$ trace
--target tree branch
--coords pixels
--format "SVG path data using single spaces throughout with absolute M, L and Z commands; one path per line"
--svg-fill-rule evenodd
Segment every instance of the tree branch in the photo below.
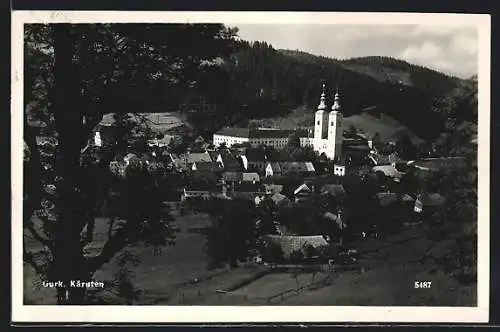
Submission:
M 25 227 L 31 233 L 34 238 L 42 244 L 48 247 L 52 250 L 53 249 L 53 245 L 52 241 L 41 236 L 35 229 L 32 223 L 28 223 Z
M 88 268 L 87 270 L 92 274 L 96 272 L 100 267 L 107 263 L 119 252 L 126 247 L 130 243 L 127 240 L 125 232 L 123 229 L 119 229 L 113 236 L 109 237 L 104 246 L 101 252 L 98 256 L 92 257 L 87 260 Z
M 23 244 L 23 259 L 26 263 L 30 264 L 38 275 L 41 276 L 42 276 L 44 272 L 42 267 L 36 263 L 34 259 L 34 255 L 30 252 L 28 252 L 24 246 Z
M 36 139 L 36 131 L 28 124 L 26 112 L 24 115 L 24 139 L 30 150 L 30 157 L 27 166 L 27 172 L 29 175 L 29 179 L 24 178 L 25 183 L 24 188 L 25 192 L 24 193 L 25 198 L 23 201 L 23 218 L 24 224 L 28 224 L 34 212 L 40 205 L 42 196 L 41 193 L 42 182 L 41 177 L 41 162 L 40 153 L 37 146 Z

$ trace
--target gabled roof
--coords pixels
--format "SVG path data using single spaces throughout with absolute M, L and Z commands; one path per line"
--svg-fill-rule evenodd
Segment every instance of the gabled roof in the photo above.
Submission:
M 188 164 L 191 164 L 197 162 L 211 162 L 212 160 L 210 156 L 207 152 L 203 152 L 205 153 L 189 153 L 184 155 L 184 158 Z
M 231 181 L 229 182 L 236 181 L 241 181 L 243 177 L 242 176 L 242 172 L 224 172 L 222 175 L 222 179 L 226 181 Z
M 273 184 L 264 184 L 266 191 L 269 191 L 274 194 L 277 193 L 281 193 L 283 189 L 283 185 Z
M 284 257 L 289 258 L 292 253 L 298 251 L 303 250 L 309 245 L 315 247 L 315 248 L 329 245 L 325 238 L 321 235 L 309 236 L 293 236 L 273 235 L 269 235 L 265 238 L 281 248 Z
M 427 193 L 429 194 L 424 194 L 419 196 L 417 199 L 419 201 L 425 206 L 440 206 L 444 204 L 445 202 L 445 198 L 438 193 Z
M 281 172 L 281 168 L 279 163 L 277 162 L 269 162 L 266 166 L 266 168 L 271 167 L 272 171 L 275 172 Z
M 228 150 L 222 150 L 220 151 L 219 152 L 220 157 L 221 155 L 223 161 L 225 165 L 234 164 L 240 165 L 236 157 Z
M 252 129 L 254 130 L 250 130 L 249 135 L 250 138 L 288 138 L 294 131 L 295 130 L 279 129 Z
M 385 207 L 398 202 L 398 197 L 397 193 L 385 192 L 380 192 L 376 194 L 376 197 L 379 201 L 382 206 Z
M 258 184 L 254 184 L 250 182 L 244 182 L 240 183 L 235 183 L 234 187 L 234 191 L 237 192 L 248 192 L 255 193 L 260 192 L 260 185 Z
M 401 173 L 394 167 L 391 165 L 384 165 L 382 166 L 375 166 L 371 169 L 375 172 L 382 172 L 386 175 L 384 176 L 388 176 L 392 178 L 401 177 Z
M 307 184 L 303 183 L 305 184 L 300 185 L 296 190 L 295 188 L 294 195 L 300 194 L 298 193 L 302 192 L 311 192 L 311 190 L 307 185 Z
M 346 192 L 342 184 L 326 184 L 321 187 L 321 193 L 327 194 L 335 196 L 345 196 L 346 194 Z
M 219 167 L 218 163 L 210 161 L 198 161 L 200 162 L 196 162 L 192 163 L 196 166 L 196 169 L 197 171 L 202 170 L 216 170 L 220 169 L 220 165 Z
M 271 197 L 275 204 L 279 204 L 285 201 L 289 201 L 289 199 L 284 195 L 280 193 L 274 193 Z
M 312 163 L 310 162 L 283 162 L 279 164 L 283 172 L 294 171 L 303 171 L 314 172 L 314 167 Z
M 264 149 L 260 148 L 247 148 L 244 153 L 244 155 L 249 162 L 262 162 L 266 161 L 266 155 Z
M 235 137 L 248 138 L 250 135 L 250 129 L 246 128 L 229 127 L 225 127 L 214 133 L 217 135 L 222 135 Z
M 285 162 L 290 160 L 290 156 L 285 153 L 284 151 L 280 150 L 270 150 L 266 152 L 266 154 L 267 160 L 270 162 Z
M 260 181 L 260 178 L 258 174 L 254 172 L 244 172 L 246 173 L 242 173 L 242 181 L 252 182 L 255 181 Z

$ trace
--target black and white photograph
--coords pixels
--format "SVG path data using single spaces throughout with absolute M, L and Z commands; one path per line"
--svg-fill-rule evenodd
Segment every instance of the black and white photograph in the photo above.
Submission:
M 141 321 L 138 313 L 156 321 L 201 321 L 207 318 L 217 321 L 334 321 L 379 321 L 476 322 L 488 320 L 489 254 L 489 66 L 490 21 L 488 15 L 461 14 L 319 13 L 137 13 L 13 12 L 13 94 L 12 111 L 13 213 L 12 218 L 13 306 L 24 319 L 47 321 L 55 320 Z

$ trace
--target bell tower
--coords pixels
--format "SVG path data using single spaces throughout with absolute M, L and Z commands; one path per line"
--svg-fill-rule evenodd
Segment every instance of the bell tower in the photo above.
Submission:
M 334 99 L 334 103 L 329 114 L 328 125 L 327 152 L 326 154 L 328 158 L 333 160 L 341 158 L 342 153 L 343 133 L 343 116 L 341 112 L 340 99 L 339 93 L 337 89 Z
M 322 91 L 319 104 L 315 116 L 314 142 L 314 150 L 319 152 L 321 154 L 326 148 L 326 142 L 328 135 L 328 116 L 326 102 L 325 83 L 322 86 Z

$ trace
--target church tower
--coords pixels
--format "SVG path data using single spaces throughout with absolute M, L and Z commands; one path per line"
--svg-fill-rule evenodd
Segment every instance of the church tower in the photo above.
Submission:
M 337 89 L 334 99 L 334 104 L 332 105 L 332 109 L 329 115 L 328 127 L 327 150 L 326 154 L 328 158 L 334 160 L 335 158 L 339 159 L 342 155 L 343 131 L 343 117 L 341 111 L 339 94 Z
M 313 146 L 315 151 L 317 151 L 321 154 L 322 152 L 326 152 L 326 143 L 328 135 L 328 116 L 326 103 L 325 84 L 322 84 L 322 91 L 320 101 L 315 116 L 315 120 L 314 141 Z

